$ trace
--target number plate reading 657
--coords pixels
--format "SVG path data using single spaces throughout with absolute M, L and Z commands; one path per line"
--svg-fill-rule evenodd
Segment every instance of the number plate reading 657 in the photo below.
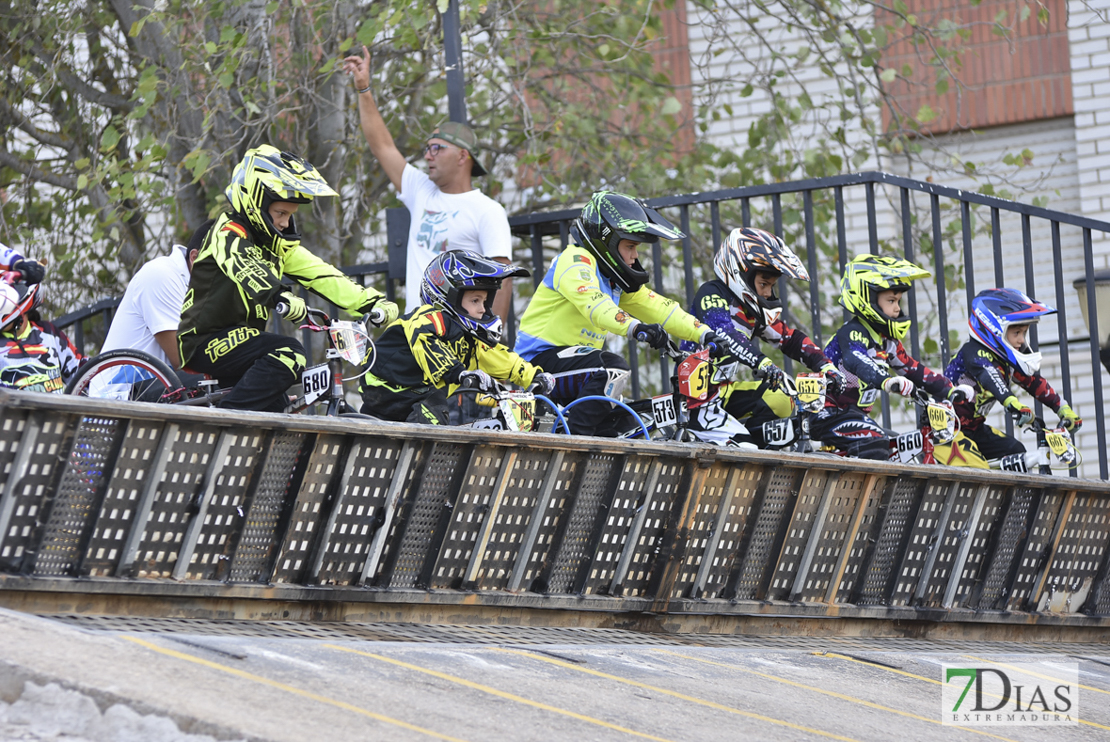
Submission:
M 307 369 L 302 372 L 301 378 L 305 404 L 311 404 L 328 392 L 331 381 L 331 374 L 327 364 L 322 364 Z

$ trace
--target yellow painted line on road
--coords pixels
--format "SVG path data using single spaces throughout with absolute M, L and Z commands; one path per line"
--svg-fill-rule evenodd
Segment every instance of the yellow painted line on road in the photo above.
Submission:
M 613 730 L 660 742 L 672 742 L 665 738 L 654 736 L 571 711 L 533 700 L 435 670 L 377 654 L 331 644 L 323 644 L 324 647 L 339 651 L 363 656 L 422 673 L 502 698 Z
M 938 725 L 944 725 L 941 721 L 909 712 L 822 688 L 790 680 L 785 678 L 738 666 L 656 648 L 654 651 L 665 654 L 736 671 L 747 673 L 802 689 L 808 690 L 876 709 L 889 712 L 910 718 Z M 966 728 L 967 731 L 1007 742 L 1017 742 L 1008 738 L 971 728 Z
M 984 662 L 1016 670 L 1024 674 L 1055 682 L 1062 683 L 1062 680 L 1023 669 L 1007 663 L 997 661 L 970 655 L 960 655 L 976 661 Z M 1079 688 L 1110 695 L 1110 691 L 1082 684 L 1077 684 Z
M 945 684 L 938 680 L 873 663 L 868 662 L 844 655 L 830 652 L 818 651 L 811 654 L 826 657 L 857 663 L 868 667 L 902 675 L 915 679 L 943 686 Z M 1108 726 L 1081 719 L 1077 719 L 1078 723 L 1084 725 L 1107 730 L 1110 730 L 1110 726 Z M 998 698 L 996 694 L 988 694 L 987 695 Z
M 458 738 L 445 735 L 390 717 L 380 714 L 334 699 L 241 670 L 160 646 L 135 637 L 123 636 L 122 638 L 164 655 L 187 661 L 313 700 L 412 731 L 424 734 L 434 738 L 451 742 L 466 742 Z
M 752 712 L 745 711 L 721 704 L 645 683 L 583 667 L 570 663 L 524 651 L 498 648 L 493 651 L 510 653 L 599 677 L 659 693 L 718 710 L 817 735 L 846 742 L 857 742 L 852 738 L 846 737 Z

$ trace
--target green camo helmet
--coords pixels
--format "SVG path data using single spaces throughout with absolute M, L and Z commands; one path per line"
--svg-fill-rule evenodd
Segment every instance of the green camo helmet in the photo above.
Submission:
M 301 237 L 294 217 L 284 232 L 276 230 L 268 208 L 275 202 L 285 202 L 297 204 L 309 204 L 315 197 L 338 195 L 314 166 L 303 158 L 295 154 L 281 151 L 270 145 L 262 145 L 248 151 L 235 169 L 225 194 L 233 210 L 248 220 L 260 246 L 280 254 L 290 246 L 300 241 Z
M 866 254 L 856 257 L 846 265 L 841 281 L 841 294 L 838 302 L 850 312 L 882 335 L 900 340 L 904 339 L 912 321 L 902 309 L 898 317 L 890 318 L 880 308 L 877 303 L 878 294 L 885 290 L 893 290 L 905 293 L 911 289 L 913 280 L 927 278 L 932 274 L 909 261 L 892 257 Z
M 676 240 L 685 237 L 683 233 L 656 211 L 634 197 L 610 191 L 598 191 L 593 194 L 574 224 L 582 245 L 597 258 L 601 272 L 625 292 L 634 292 L 647 283 L 649 276 L 637 259 L 631 267 L 621 258 L 618 248 L 620 241 L 625 239 L 640 243 L 656 243 L 659 239 Z

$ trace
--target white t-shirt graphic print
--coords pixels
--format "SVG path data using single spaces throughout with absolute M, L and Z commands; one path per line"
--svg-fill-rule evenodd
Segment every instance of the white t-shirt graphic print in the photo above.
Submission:
M 405 300 L 405 312 L 410 312 L 420 305 L 419 291 L 424 268 L 440 253 L 450 250 L 468 249 L 489 258 L 502 257 L 511 259 L 511 235 L 506 213 L 502 206 L 476 189 L 460 194 L 444 194 L 422 171 L 406 163 L 402 176 L 401 200 L 410 211 L 411 219 L 407 254 Z

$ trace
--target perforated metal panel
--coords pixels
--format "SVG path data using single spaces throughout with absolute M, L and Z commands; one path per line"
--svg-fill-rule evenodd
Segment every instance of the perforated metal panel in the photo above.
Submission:
M 127 422 L 117 419 L 87 417 L 82 419 L 75 432 L 61 478 L 50 506 L 49 514 L 35 561 L 34 571 L 36 575 L 70 575 L 75 573 L 82 555 L 83 541 L 91 531 Z
M 877 530 L 880 507 L 883 497 L 884 481 L 880 478 L 874 485 L 870 492 L 861 492 L 861 496 L 866 496 L 857 531 L 851 545 L 848 557 L 835 598 L 836 602 L 849 603 L 863 577 L 861 573 L 863 569 Z M 865 478 L 862 487 L 867 487 Z
M 315 444 L 307 462 L 299 491 L 291 513 L 290 522 L 277 558 L 272 579 L 273 583 L 300 583 L 304 581 L 312 546 L 324 522 L 326 515 L 323 511 L 329 488 L 338 475 L 339 461 L 344 442 L 343 437 L 336 435 L 321 435 L 316 438 Z
M 548 583 L 548 593 L 564 594 L 572 591 L 577 574 L 583 559 L 592 559 L 592 554 L 587 553 L 589 542 L 602 507 L 612 500 L 612 494 L 608 490 L 616 455 L 593 453 L 588 461 L 569 513 L 565 531 L 556 556 Z
M 5 409 L 3 418 L 0 422 L 0 472 L 4 476 L 0 478 L 6 483 L 11 475 L 11 469 L 29 414 L 27 410 Z
M 768 592 L 767 599 L 772 600 L 789 599 L 804 551 L 815 525 L 814 520 L 819 509 L 828 478 L 835 474 L 819 470 L 809 470 L 803 479 L 795 505 L 790 524 Z
M 865 473 L 838 473 L 829 496 L 828 506 L 823 522 L 814 524 L 815 531 L 810 535 L 810 539 L 817 539 L 815 552 L 800 593 L 801 600 L 808 602 L 824 602 L 844 548 L 850 548 L 849 544 L 845 543 L 866 478 Z
M 717 597 L 726 589 L 729 576 L 733 574 L 739 554 L 738 551 L 744 530 L 749 525 L 756 496 L 764 476 L 768 476 L 768 469 L 754 465 L 743 465 L 735 482 L 735 487 L 731 497 L 719 541 L 706 577 L 706 582 L 702 592 L 702 597 L 709 598 Z
M 1017 487 L 1012 489 L 1002 502 L 1005 512 L 990 560 L 983 579 L 983 588 L 976 607 L 981 610 L 999 609 L 1001 600 L 1008 596 L 1009 587 L 1007 582 L 1015 566 L 1014 562 L 1018 555 L 1019 542 L 1025 537 L 1029 522 L 1030 510 L 1035 500 L 1037 490 L 1025 487 Z
M 135 569 L 138 577 L 170 577 L 178 556 L 191 511 L 195 512 L 194 500 L 201 490 L 202 480 L 217 442 L 218 429 L 191 423 L 180 427 L 155 500 L 140 543 Z
M 907 605 L 912 598 L 921 579 L 925 564 L 932 547 L 933 536 L 942 513 L 946 496 L 951 487 L 951 482 L 933 480 L 927 484 L 921 498 L 920 506 L 913 518 L 909 540 L 897 572 L 897 579 L 890 600 L 890 605 Z
M 980 584 L 988 569 L 987 558 L 989 545 L 994 537 L 994 531 L 1001 526 L 1000 522 L 1004 516 L 1004 502 L 1006 491 L 1005 487 L 992 487 L 985 489 L 982 508 L 979 514 L 974 533 L 970 533 L 971 543 L 961 569 L 958 583 L 951 607 L 966 607 L 976 587 Z
M 520 449 L 496 518 L 493 532 L 487 544 L 476 582 L 477 588 L 485 590 L 497 590 L 506 588 L 525 533 L 530 523 L 552 455 L 551 451 Z
M 134 513 L 139 504 L 140 495 L 147 478 L 165 425 L 159 421 L 132 420 L 116 459 L 115 466 L 86 551 L 83 571 L 92 576 L 105 576 L 114 575 L 128 535 L 134 524 Z
M 457 588 L 461 586 L 483 519 L 490 509 L 494 486 L 504 462 L 506 451 L 503 447 L 479 446 L 474 449 L 451 514 L 450 523 L 435 566 L 429 587 Z
M 271 558 L 278 544 L 278 528 L 288 498 L 296 495 L 290 491 L 296 469 L 309 438 L 308 434 L 284 432 L 275 433 L 265 451 L 262 467 L 250 496 L 246 514 L 232 560 L 229 580 L 240 582 L 266 581 L 269 576 Z
M 875 546 L 863 580 L 862 589 L 857 603 L 861 605 L 871 605 L 886 604 L 889 591 L 899 574 L 897 570 L 903 555 L 903 545 L 913 528 L 920 498 L 925 487 L 925 481 L 907 478 L 897 480 L 888 500 Z
M 1041 496 L 1029 535 L 1023 550 L 1011 593 L 1006 599 L 1006 610 L 1021 610 L 1025 601 L 1030 597 L 1054 530 L 1055 523 L 1064 499 L 1063 493 L 1055 490 L 1046 490 Z
M 680 487 L 685 475 L 684 467 L 676 463 L 664 463 L 661 467 L 655 488 L 651 494 L 646 515 L 635 544 L 628 572 L 623 582 L 622 595 L 640 597 L 647 593 L 652 578 L 658 552 L 668 524 L 673 516 L 673 512 L 685 496 Z
M 771 562 L 777 555 L 776 539 L 782 528 L 784 519 L 792 516 L 797 484 L 805 471 L 776 467 L 772 471 L 764 492 L 741 566 L 735 594 L 736 599 L 755 599 L 765 577 L 775 568 Z
M 681 561 L 670 597 L 687 597 L 698 573 L 710 539 L 717 522 L 731 468 L 728 464 L 716 464 L 706 474 L 698 502 L 690 522 L 685 525 L 688 535 L 684 547 L 677 555 Z
M 395 476 L 403 442 L 379 438 L 364 438 L 357 458 L 348 462 L 349 474 L 345 490 L 341 493 L 331 530 L 327 537 L 328 543 L 317 579 L 318 584 L 350 585 L 358 580 L 366 563 L 369 547 L 385 503 L 388 490 Z M 406 477 L 414 475 L 411 470 L 400 474 Z
M 571 490 L 586 455 L 568 453 L 564 458 L 548 500 L 543 509 L 539 529 L 524 571 L 522 586 L 527 589 L 543 588 L 534 584 L 553 555 L 552 550 L 556 533 L 562 520 L 569 510 L 573 494 Z
M 1103 577 L 1102 581 L 1096 588 L 1095 595 L 1085 609 L 1088 613 L 1098 616 L 1106 616 L 1110 615 L 1110 574 Z
M 394 587 L 415 587 L 425 565 L 434 534 L 444 508 L 453 506 L 454 496 L 451 487 L 460 466 L 465 465 L 466 459 L 462 456 L 468 447 L 460 444 L 437 442 L 424 468 L 420 486 L 408 515 L 401 538 L 397 557 L 390 583 Z
M 1092 588 L 1110 541 L 1110 498 L 1080 492 L 1076 497 L 1058 544 L 1045 584 L 1045 591 L 1059 593 L 1062 597 L 1054 601 L 1047 600 L 1043 608 L 1065 613 L 1078 611 Z
M 644 490 L 654 458 L 640 457 L 629 457 L 624 463 L 614 498 L 610 507 L 603 515 L 605 521 L 598 546 L 592 562 L 583 593 L 607 593 L 625 545 L 637 508 L 644 500 Z
M 35 438 L 24 477 L 12 485 L 10 502 L 4 503 L 4 508 L 10 508 L 10 516 L 0 540 L 0 562 L 6 571 L 19 571 L 28 552 L 36 543 L 36 533 L 43 505 L 55 478 L 57 465 L 69 433 L 69 417 L 63 414 L 46 414 L 41 418 L 42 422 L 35 429 Z M 33 423 L 29 423 L 20 431 L 9 429 L 10 442 L 18 432 L 20 442 L 15 444 L 17 456 L 20 448 L 26 444 Z M 5 487 L 15 474 L 9 471 L 5 478 Z
M 926 575 L 927 585 L 921 600 L 921 605 L 934 606 L 941 606 L 955 563 L 955 558 L 963 539 L 968 537 L 967 528 L 975 496 L 980 485 L 974 483 L 964 483 L 959 486 L 954 495 L 947 522 L 943 524 L 940 537 L 935 545 L 936 554 L 930 574 Z

